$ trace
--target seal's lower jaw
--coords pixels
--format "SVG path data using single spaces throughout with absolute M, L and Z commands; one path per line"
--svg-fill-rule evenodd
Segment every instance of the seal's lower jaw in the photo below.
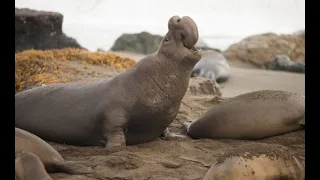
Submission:
M 191 51 L 193 53 L 198 53 L 200 50 L 194 47 L 190 48 L 189 51 Z
M 200 49 L 195 48 L 197 47 L 193 47 L 189 49 L 188 47 L 188 49 L 191 53 L 195 55 L 199 55 L 202 56 L 202 50 Z
M 193 60 L 198 61 L 202 58 L 203 54 L 202 50 L 200 49 L 198 49 L 194 47 L 190 48 L 191 49 L 187 48 L 188 49 L 190 53 L 189 54 Z

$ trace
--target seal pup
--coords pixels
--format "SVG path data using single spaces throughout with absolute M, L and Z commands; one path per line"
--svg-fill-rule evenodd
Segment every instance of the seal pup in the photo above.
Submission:
M 196 77 L 200 76 L 211 79 L 211 80 L 215 81 L 216 84 L 225 82 L 229 79 L 230 73 L 230 66 L 224 56 L 220 52 L 213 50 L 205 52 L 203 56 L 195 66 L 192 71 L 191 77 Z
M 246 139 L 255 140 L 299 130 L 304 127 L 305 103 L 305 96 L 300 94 L 290 92 L 274 90 L 262 90 L 243 94 L 232 98 L 217 98 L 221 103 L 206 112 L 204 115 L 193 122 L 185 122 L 182 124 L 186 127 L 188 136 L 195 139 L 203 138 L 222 139 Z
M 302 162 L 295 157 L 290 151 L 289 149 L 281 145 L 263 144 L 257 143 L 259 144 L 251 144 L 250 146 L 244 145 L 230 150 L 225 152 L 223 156 L 218 158 L 216 163 L 212 165 L 206 174 L 203 180 L 218 180 L 222 179 L 235 180 L 264 180 L 268 179 L 272 180 L 285 179 L 291 179 L 304 180 L 305 176 L 305 168 Z
M 17 154 L 17 158 L 15 160 L 15 179 L 18 180 L 52 180 L 52 178 L 47 173 L 43 164 L 38 156 L 32 153 L 27 152 L 23 152 L 19 154 Z
M 45 168 L 49 172 L 64 172 L 70 174 L 88 174 L 94 171 L 89 167 L 82 165 L 82 162 L 86 164 L 91 165 L 90 163 L 78 161 L 68 161 L 64 160 L 62 156 L 51 146 L 43 140 L 38 137 L 37 136 L 19 128 L 15 128 L 15 153 L 18 154 L 25 152 L 29 152 L 36 155 L 42 162 Z M 37 160 L 32 160 L 33 162 Z
M 39 87 L 18 93 L 15 97 L 15 126 L 28 131 L 46 140 L 59 143 L 82 146 L 101 146 L 110 147 L 137 144 L 151 141 L 159 137 L 175 118 L 179 110 L 181 101 L 187 90 L 192 69 L 202 56 L 202 51 L 194 47 L 198 39 L 198 31 L 196 23 L 188 16 L 181 17 L 174 16 L 169 19 L 168 26 L 168 31 L 161 42 L 158 49 L 155 53 L 144 58 L 132 67 L 111 79 L 107 80 L 83 84 L 77 83 L 63 83 Z

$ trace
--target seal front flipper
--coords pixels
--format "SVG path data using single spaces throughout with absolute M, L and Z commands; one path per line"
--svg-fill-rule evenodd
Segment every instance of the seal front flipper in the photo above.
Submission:
M 181 134 L 172 133 L 169 131 L 169 127 L 168 129 L 167 127 L 161 135 L 160 138 L 170 140 L 173 138 L 185 139 L 189 137 Z
M 117 146 L 126 146 L 126 140 L 124 130 L 126 128 L 128 121 L 128 120 L 125 115 L 126 114 L 124 110 L 122 110 L 116 109 L 118 110 L 114 110 L 111 112 L 107 112 L 105 115 L 105 128 L 106 132 L 105 133 L 105 137 L 107 141 L 106 146 L 106 148 L 109 148 Z
M 188 134 L 188 132 L 190 127 L 193 121 L 185 121 L 184 123 L 183 121 L 183 126 L 184 126 Z
M 85 166 L 81 164 L 78 163 L 80 162 L 72 161 L 65 161 L 55 164 L 53 168 L 57 171 L 60 172 L 64 172 L 68 174 L 88 174 L 93 173 L 93 171 L 91 167 Z

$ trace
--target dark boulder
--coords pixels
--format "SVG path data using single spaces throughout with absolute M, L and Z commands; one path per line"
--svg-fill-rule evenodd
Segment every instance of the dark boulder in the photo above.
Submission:
M 163 37 L 159 35 L 154 35 L 147 32 L 140 32 L 142 33 L 132 34 L 128 34 L 126 33 L 121 35 L 115 42 L 111 49 L 111 51 L 126 51 L 139 53 L 146 54 L 151 54 L 157 51 L 159 45 Z
M 62 31 L 63 16 L 62 14 L 53 12 L 37 11 L 26 8 L 15 8 L 15 52 L 22 51 L 28 49 L 36 49 L 40 50 L 51 49 L 74 48 L 79 48 L 83 49 L 76 40 L 72 38 L 65 35 Z

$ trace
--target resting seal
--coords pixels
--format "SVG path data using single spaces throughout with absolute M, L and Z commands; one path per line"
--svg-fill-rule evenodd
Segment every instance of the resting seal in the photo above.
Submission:
M 204 55 L 195 66 L 192 71 L 191 77 L 196 77 L 200 76 L 211 79 L 212 80 L 216 82 L 216 84 L 220 83 L 225 82 L 229 79 L 230 73 L 230 67 L 227 61 L 223 55 L 219 52 L 214 50 L 203 54 Z
M 41 161 L 39 157 L 32 153 L 26 152 L 22 152 L 22 153 L 18 155 L 18 156 L 15 160 L 15 179 L 18 180 L 52 180 L 52 179 L 48 174 L 46 171 L 44 166 Z
M 259 139 L 282 134 L 301 129 L 304 125 L 305 105 L 305 96 L 298 94 L 289 92 L 272 90 L 263 90 L 244 94 L 231 98 L 227 98 L 221 102 L 222 103 L 206 112 L 202 117 L 192 123 L 186 122 L 184 124 L 187 130 L 187 134 L 192 138 L 196 139 L 201 138 L 226 139 Z
M 298 61 L 296 62 L 292 61 L 288 55 L 278 55 L 274 57 L 273 61 L 270 62 L 267 66 L 268 69 L 270 70 L 279 71 L 283 71 L 301 73 L 305 73 L 305 62 L 303 61 Z
M 197 26 L 191 18 L 186 16 L 181 18 L 177 16 L 173 16 L 168 23 L 168 32 L 161 42 L 157 51 L 141 60 L 137 64 L 111 79 L 107 80 L 84 84 L 74 83 L 63 83 L 39 87 L 18 93 L 15 97 L 15 126 L 33 133 L 46 140 L 73 145 L 86 146 L 96 146 L 104 144 L 107 147 L 136 144 L 151 141 L 159 137 L 175 118 L 179 110 L 181 101 L 187 90 L 192 69 L 202 56 L 202 50 L 197 50 L 194 46 L 198 39 L 198 31 Z
M 305 168 L 302 162 L 294 156 L 286 147 L 278 145 L 266 144 L 251 144 L 249 147 L 246 145 L 234 148 L 224 153 L 223 157 L 218 158 L 217 163 L 211 166 L 211 167 L 206 174 L 203 180 L 217 180 L 221 179 L 234 180 L 269 180 L 291 179 L 304 180 L 305 176 Z
M 72 161 L 68 161 L 64 160 L 62 156 L 51 146 L 47 143 L 35 135 L 21 129 L 15 127 L 15 154 L 25 154 L 22 152 L 29 152 L 36 155 L 42 162 L 45 168 L 49 172 L 64 172 L 70 174 L 85 174 L 93 172 L 91 168 L 80 164 L 78 164 L 82 162 Z M 26 159 L 30 159 L 31 163 L 37 162 L 36 158 L 31 158 L 33 157 L 27 158 L 31 155 L 29 154 Z M 26 160 L 26 163 L 21 164 L 28 164 L 30 160 Z M 37 166 L 41 172 L 41 166 L 37 165 Z M 20 159 L 23 161 L 24 158 Z M 34 163 L 37 164 L 39 163 Z

